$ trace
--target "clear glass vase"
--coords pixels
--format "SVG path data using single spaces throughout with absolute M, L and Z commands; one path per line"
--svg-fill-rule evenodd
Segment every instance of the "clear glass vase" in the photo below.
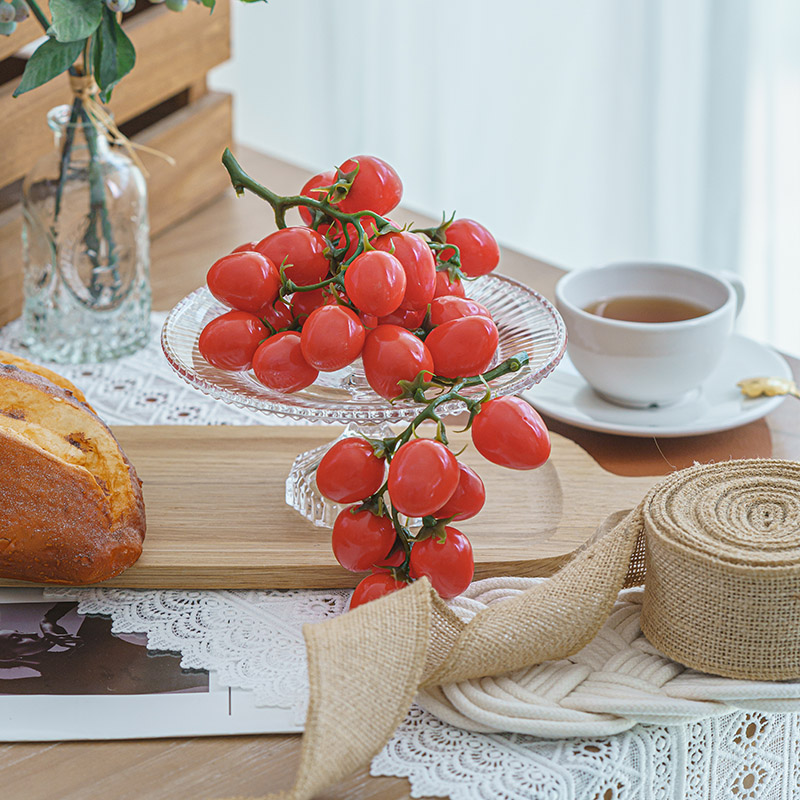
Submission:
M 145 181 L 138 167 L 119 148 L 111 148 L 105 136 L 98 131 L 77 100 L 72 106 L 59 106 L 48 113 L 48 123 L 55 133 L 55 150 L 41 159 L 23 182 L 24 320 L 25 339 L 34 357 L 64 363 L 107 360 L 135 351 L 146 343 L 149 332 L 151 297 L 149 274 L 149 232 Z

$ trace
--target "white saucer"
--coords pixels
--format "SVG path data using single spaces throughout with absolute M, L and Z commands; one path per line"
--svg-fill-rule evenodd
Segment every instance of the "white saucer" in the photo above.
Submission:
M 539 411 L 556 419 L 584 429 L 640 437 L 675 437 L 705 434 L 734 428 L 758 419 L 773 411 L 786 397 L 744 398 L 737 386 L 737 381 L 752 377 L 771 377 L 792 378 L 792 372 L 785 359 L 770 348 L 740 335 L 733 335 L 718 367 L 701 386 L 686 398 L 670 406 L 641 409 L 625 408 L 609 402 L 596 393 L 578 373 L 567 355 L 548 378 L 522 395 Z

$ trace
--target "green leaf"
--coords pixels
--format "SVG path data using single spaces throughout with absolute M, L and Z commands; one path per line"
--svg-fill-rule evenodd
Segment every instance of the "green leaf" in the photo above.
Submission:
M 40 86 L 69 69 L 80 55 L 85 44 L 84 40 L 71 42 L 60 42 L 54 39 L 48 39 L 33 53 L 26 66 L 20 84 L 14 92 L 15 97 Z
M 94 66 L 95 78 L 101 90 L 101 98 L 102 102 L 108 102 L 114 87 L 133 67 L 135 63 L 135 48 L 117 21 L 116 17 L 109 9 L 105 8 L 100 26 L 94 39 Z
M 49 6 L 52 17 L 52 29 L 59 42 L 71 42 L 85 39 L 92 35 L 100 24 L 104 5 L 103 0 L 50 0 Z
M 203 6 L 208 8 L 213 12 L 215 5 L 216 0 L 201 0 Z

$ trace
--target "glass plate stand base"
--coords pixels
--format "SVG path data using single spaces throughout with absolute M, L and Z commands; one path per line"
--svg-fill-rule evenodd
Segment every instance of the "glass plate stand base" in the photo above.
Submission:
M 293 394 L 285 394 L 268 389 L 256 379 L 252 371 L 225 371 L 212 366 L 200 354 L 198 344 L 200 333 L 210 321 L 228 310 L 204 286 L 186 297 L 170 312 L 162 331 L 162 346 L 169 365 L 188 383 L 206 394 L 238 407 L 289 417 L 311 423 L 346 423 L 348 427 L 342 436 L 365 434 L 382 438 L 393 435 L 388 424 L 410 422 L 422 408 L 410 399 L 391 403 L 371 390 L 364 376 L 360 359 L 339 372 L 326 374 L 309 387 Z M 499 344 L 490 367 L 522 352 L 529 354 L 528 369 L 508 373 L 490 382 L 494 396 L 517 395 L 546 378 L 562 358 L 566 345 L 566 333 L 563 322 L 549 301 L 525 285 L 501 275 L 491 274 L 469 282 L 467 289 L 469 297 L 486 306 L 498 327 Z M 316 488 L 315 470 L 330 444 L 305 452 L 296 458 L 286 483 L 285 502 L 316 526 L 330 528 L 343 506 L 323 499 Z M 463 402 L 455 399 L 436 409 L 442 418 L 465 411 Z M 463 390 L 466 396 L 480 398 L 486 389 L 480 385 Z

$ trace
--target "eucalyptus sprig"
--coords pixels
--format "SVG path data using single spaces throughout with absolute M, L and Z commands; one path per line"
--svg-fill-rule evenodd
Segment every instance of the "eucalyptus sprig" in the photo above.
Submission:
M 134 46 L 120 24 L 120 15 L 133 11 L 137 0 L 50 0 L 49 8 L 52 19 L 48 19 L 35 0 L 0 0 L 0 34 L 11 35 L 18 24 L 32 13 L 49 37 L 34 52 L 28 61 L 20 84 L 14 92 L 15 97 L 42 85 L 70 69 L 83 55 L 82 74 L 93 74 L 100 89 L 101 100 L 108 103 L 113 89 L 134 67 L 136 56 Z M 188 4 L 188 0 L 166 0 L 166 7 L 173 11 L 182 11 Z M 216 0 L 193 0 L 198 4 L 213 10 Z M 261 0 L 241 0 L 245 2 L 258 2 Z

